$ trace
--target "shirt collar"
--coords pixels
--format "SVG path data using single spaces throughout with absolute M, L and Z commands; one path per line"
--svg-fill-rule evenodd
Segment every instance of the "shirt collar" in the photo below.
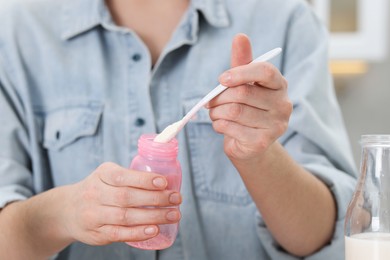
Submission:
M 102 10 L 104 10 L 105 6 L 104 0 L 69 0 L 67 1 L 63 1 L 62 12 L 62 33 L 61 35 L 62 39 L 67 40 L 78 35 L 90 30 L 102 23 Z
M 104 19 L 108 19 L 108 11 L 104 0 L 69 0 L 64 2 L 62 16 L 62 32 L 61 36 L 65 41 L 90 30 L 103 23 Z M 201 12 L 209 24 L 216 27 L 225 27 L 229 25 L 229 19 L 224 0 L 192 0 L 193 7 Z
M 229 26 L 230 23 L 228 14 L 225 2 L 224 0 L 192 0 L 192 5 L 198 10 L 202 13 L 208 23 L 213 26 L 218 27 L 225 27 Z

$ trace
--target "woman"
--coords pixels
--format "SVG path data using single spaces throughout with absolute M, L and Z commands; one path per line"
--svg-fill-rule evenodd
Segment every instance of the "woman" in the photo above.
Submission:
M 305 3 L 298 0 L 225 1 L 177 0 L 160 2 L 149 0 L 119 0 L 97 1 L 87 0 L 57 1 L 17 0 L 0 6 L 0 109 L 1 113 L 0 146 L 0 208 L 0 253 L 7 259 L 40 259 L 56 255 L 61 259 L 289 259 L 296 257 L 343 259 L 342 223 L 347 205 L 354 186 L 354 169 L 349 146 L 327 68 L 326 32 Z M 136 153 L 137 138 L 143 133 L 159 132 L 168 125 L 178 120 L 219 82 L 229 88 L 210 102 L 178 136 L 183 178 L 182 193 L 166 190 L 167 180 L 156 173 L 147 173 L 128 170 L 127 166 Z M 158 224 L 175 223 L 180 220 L 180 232 L 173 247 L 159 251 L 143 251 L 118 242 L 142 241 L 158 235 Z M 283 47 L 283 54 L 269 63 L 249 64 L 253 57 L 276 47 Z M 180 204 L 180 211 L 163 207 Z M 142 206 L 157 206 L 153 210 Z

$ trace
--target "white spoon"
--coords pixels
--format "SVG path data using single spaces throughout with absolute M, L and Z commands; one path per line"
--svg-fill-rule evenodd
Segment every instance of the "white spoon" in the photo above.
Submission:
M 154 138 L 154 142 L 164 143 L 168 142 L 175 137 L 178 133 L 202 107 L 206 104 L 212 99 L 228 88 L 220 84 L 216 87 L 197 103 L 182 119 L 168 126 L 159 134 Z M 281 48 L 276 48 L 260 56 L 250 63 L 264 62 L 269 60 L 280 54 L 282 50 Z

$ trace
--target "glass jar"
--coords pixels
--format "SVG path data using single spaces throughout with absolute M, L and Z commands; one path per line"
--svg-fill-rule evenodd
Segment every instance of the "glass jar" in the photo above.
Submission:
M 167 177 L 168 185 L 166 189 L 171 190 L 180 191 L 182 176 L 180 164 L 177 159 L 178 151 L 178 143 L 176 139 L 173 139 L 167 143 L 154 142 L 155 134 L 145 134 L 140 137 L 138 141 L 138 154 L 132 161 L 130 168 L 136 170 L 140 171 L 153 172 Z M 167 224 L 159 225 L 160 232 L 157 236 L 147 240 L 138 242 L 128 242 L 127 244 L 141 249 L 156 250 L 164 249 L 171 246 L 175 240 L 178 232 L 178 223 L 173 224 Z
M 353 196 L 348 208 L 345 221 L 345 260 L 386 260 L 390 259 L 390 135 L 362 135 L 361 140 L 362 151 L 361 155 L 360 176 Z

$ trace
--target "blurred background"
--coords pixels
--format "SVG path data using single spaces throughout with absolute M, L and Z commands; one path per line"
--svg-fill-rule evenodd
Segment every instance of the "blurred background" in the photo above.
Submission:
M 389 55 L 390 43 L 389 39 L 390 19 L 388 19 L 390 8 L 389 0 L 308 0 L 318 15 L 328 27 L 330 32 L 330 65 L 334 78 L 336 91 L 352 147 L 356 164 L 359 167 L 361 148 L 359 142 L 361 134 L 390 134 L 390 115 L 389 111 L 390 91 L 390 59 Z

